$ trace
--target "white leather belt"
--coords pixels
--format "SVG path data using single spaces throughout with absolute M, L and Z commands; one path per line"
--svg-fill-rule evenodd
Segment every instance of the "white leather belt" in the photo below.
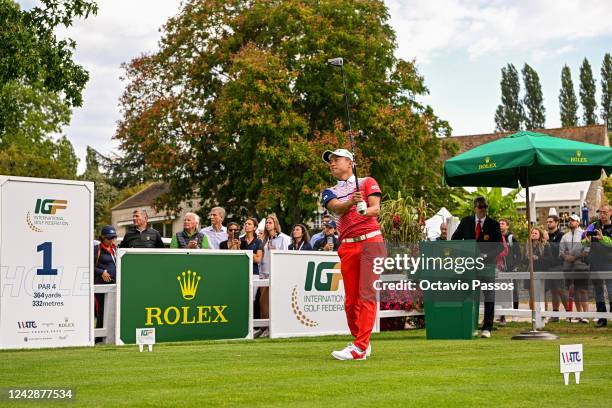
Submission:
M 351 243 L 363 241 L 370 238 L 380 235 L 381 235 L 381 231 L 377 230 L 357 237 L 347 238 L 344 239 L 340 242 L 345 243 Z

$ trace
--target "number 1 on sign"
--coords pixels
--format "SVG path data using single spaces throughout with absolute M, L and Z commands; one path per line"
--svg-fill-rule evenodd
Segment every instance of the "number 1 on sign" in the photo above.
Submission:
M 45 242 L 37 246 L 37 252 L 43 252 L 43 265 L 42 269 L 37 269 L 37 275 L 58 275 L 57 269 L 52 269 L 52 242 Z

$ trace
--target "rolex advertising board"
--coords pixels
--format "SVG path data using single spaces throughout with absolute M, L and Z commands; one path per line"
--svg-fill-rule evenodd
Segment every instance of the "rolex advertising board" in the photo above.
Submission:
M 271 251 L 270 312 L 270 338 L 343 334 L 349 334 L 344 308 L 344 289 L 340 267 L 340 260 L 336 252 L 288 251 Z
M 135 344 L 135 328 L 155 328 L 156 342 L 248 338 L 252 336 L 251 317 L 252 313 L 251 276 L 252 251 L 191 250 L 179 249 L 158 250 L 138 249 L 123 249 L 118 252 L 119 311 L 117 315 L 117 344 Z
M 61 180 L 0 176 L 0 348 L 31 348 L 81 346 L 93 345 L 93 283 L 92 279 L 93 235 L 93 183 Z

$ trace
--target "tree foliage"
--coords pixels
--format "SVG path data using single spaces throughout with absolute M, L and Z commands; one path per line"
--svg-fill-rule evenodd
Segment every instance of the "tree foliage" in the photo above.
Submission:
M 171 192 L 158 205 L 175 209 L 181 200 L 201 195 L 203 206 L 223 205 L 236 217 L 248 214 L 262 216 L 271 211 L 276 212 L 284 225 L 311 219 L 316 212 L 319 191 L 334 182 L 320 156 L 325 149 L 348 146 L 340 69 L 326 65 L 329 58 L 344 57 L 347 88 L 354 128 L 362 131 L 365 137 L 358 138 L 356 155 L 361 175 L 371 173 L 386 191 L 397 190 L 415 196 L 439 194 L 441 137 L 450 134 L 449 125 L 435 116 L 431 108 L 417 103 L 417 97 L 428 92 L 414 64 L 394 57 L 395 36 L 388 23 L 389 15 L 383 1 L 298 0 L 277 1 L 205 0 L 184 2 L 179 14 L 169 20 L 163 29 L 159 52 L 137 58 L 124 66 L 127 87 L 120 102 L 123 116 L 116 134 L 124 154 L 142 157 L 145 170 L 153 177 L 169 182 Z
M 117 201 L 119 195 L 119 191 L 107 181 L 107 179 L 100 171 L 99 167 L 98 154 L 95 150 L 88 146 L 86 157 L 86 170 L 79 178 L 85 181 L 90 181 L 95 183 L 94 196 L 94 224 L 96 233 L 100 231 L 102 227 L 111 223 L 111 208 Z
M 543 95 L 539 77 L 536 71 L 527 64 L 525 64 L 522 71 L 524 87 L 525 87 L 525 95 L 523 99 L 523 103 L 525 110 L 525 128 L 529 130 L 536 129 L 541 129 L 545 127 L 545 108 L 543 102 Z
M 578 111 L 578 104 L 575 93 L 570 68 L 566 65 L 562 68 L 561 79 L 561 88 L 559 93 L 560 115 L 561 123 L 562 127 L 570 127 L 577 126 L 578 122 L 577 109 Z
M 608 130 L 612 130 L 612 57 L 610 53 L 606 53 L 603 60 L 601 70 L 601 85 L 602 89 L 601 102 L 601 117 L 607 124 Z
M 489 188 L 487 187 L 478 187 L 475 191 L 469 192 L 464 190 L 463 194 L 453 194 L 452 197 L 457 205 L 453 213 L 459 217 L 464 217 L 473 213 L 473 202 L 476 197 L 483 196 L 487 201 L 488 207 L 487 211 L 488 215 L 496 219 L 502 218 L 513 219 L 517 216 L 517 205 L 515 201 L 521 189 L 515 189 L 504 195 L 500 187 Z
M 500 83 L 501 91 L 501 103 L 497 108 L 495 115 L 496 131 L 517 131 L 521 129 L 524 119 L 524 109 L 520 97 L 520 89 L 519 74 L 513 64 L 509 64 L 501 70 L 502 78 Z
M 580 69 L 580 98 L 583 110 L 583 121 L 585 125 L 593 125 L 597 123 L 596 109 L 597 105 L 595 96 L 596 86 L 593 76 L 591 66 L 587 59 L 585 57 Z
M 14 0 L 0 0 L 0 172 L 13 175 L 44 177 L 72 178 L 76 176 L 77 160 L 70 142 L 64 137 L 55 140 L 53 135 L 60 133 L 63 126 L 69 123 L 72 107 L 82 105 L 82 91 L 88 79 L 88 75 L 84 68 L 73 62 L 74 40 L 57 40 L 53 30 L 60 25 L 69 26 L 74 18 L 87 16 L 97 10 L 95 3 L 87 0 L 41 0 L 42 6 L 24 12 Z

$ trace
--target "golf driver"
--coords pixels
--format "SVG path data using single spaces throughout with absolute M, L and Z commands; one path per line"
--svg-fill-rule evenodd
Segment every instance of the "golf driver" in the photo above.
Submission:
M 342 57 L 333 58 L 327 60 L 328 64 L 332 66 L 341 68 L 342 81 L 347 119 L 349 131 L 349 138 L 351 146 L 351 152 L 355 158 L 355 146 L 353 137 L 352 132 L 352 128 L 348 98 L 345 81 L 344 70 L 343 68 L 344 62 Z M 367 209 L 367 205 L 365 201 L 360 201 L 356 206 L 357 212 L 361 215 L 365 215 Z M 359 185 L 356 162 L 354 159 L 353 164 L 353 173 L 355 177 L 356 187 L 356 191 L 359 191 Z

